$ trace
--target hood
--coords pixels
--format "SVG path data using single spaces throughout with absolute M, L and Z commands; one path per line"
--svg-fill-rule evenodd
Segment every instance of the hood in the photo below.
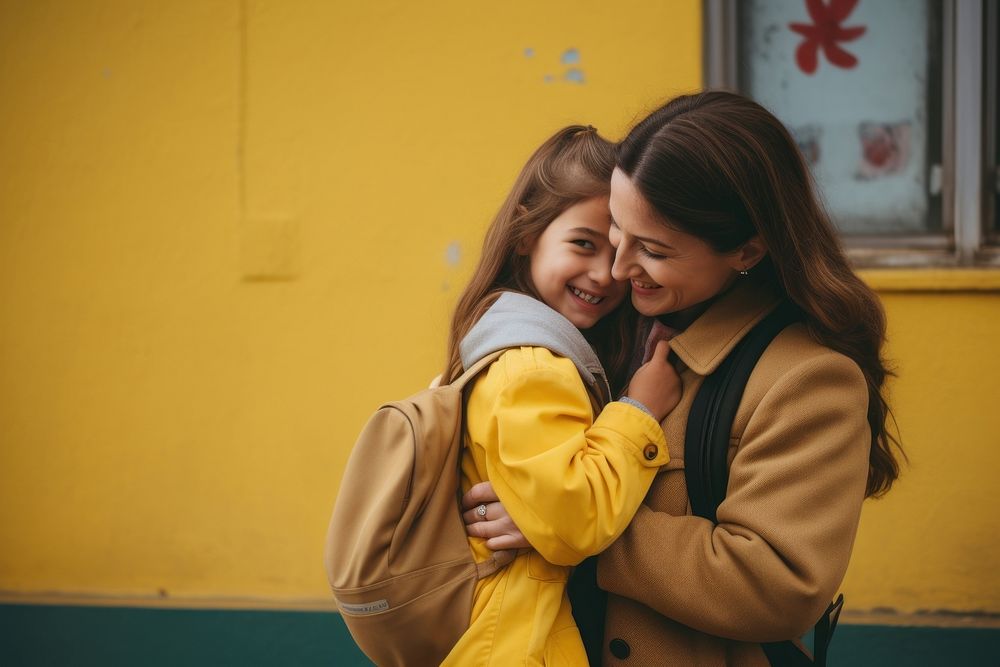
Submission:
M 460 353 L 463 369 L 468 369 L 478 360 L 495 351 L 524 346 L 543 347 L 572 361 L 589 389 L 605 403 L 612 398 L 605 372 L 596 354 L 580 330 L 560 314 L 535 298 L 515 292 L 504 292 L 493 305 L 472 328 L 460 343 Z

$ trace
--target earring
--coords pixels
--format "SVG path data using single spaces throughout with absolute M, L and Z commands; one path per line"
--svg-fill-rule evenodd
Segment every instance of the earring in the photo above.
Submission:
M 738 272 L 742 276 L 748 276 L 749 274 L 748 270 L 746 269 L 744 269 Z

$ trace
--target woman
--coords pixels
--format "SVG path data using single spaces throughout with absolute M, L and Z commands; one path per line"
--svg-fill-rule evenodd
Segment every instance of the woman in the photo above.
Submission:
M 791 136 L 775 117 L 752 101 L 731 93 L 708 92 L 676 98 L 638 124 L 619 146 L 611 185 L 612 243 L 617 248 L 613 276 L 631 281 L 635 309 L 653 319 L 648 344 L 669 337 L 684 393 L 680 404 L 662 423 L 671 456 L 627 530 L 598 560 L 597 582 L 608 595 L 602 659 L 604 664 L 769 665 L 760 643 L 796 638 L 812 627 L 836 593 L 846 571 L 864 498 L 887 493 L 898 473 L 894 441 L 885 428 L 888 410 L 882 389 L 887 372 L 880 355 L 885 329 L 884 314 L 875 295 L 850 269 L 831 224 L 818 203 L 807 170 Z M 705 376 L 711 373 L 754 324 L 786 300 L 801 309 L 804 321 L 785 328 L 765 351 L 748 382 L 730 436 L 728 493 L 717 512 L 718 524 L 691 515 L 684 475 L 684 436 L 691 404 Z M 469 522 L 469 534 L 490 538 L 491 549 L 528 546 L 499 506 L 490 508 L 491 522 Z M 487 485 L 480 485 L 463 500 L 470 507 L 496 499 Z

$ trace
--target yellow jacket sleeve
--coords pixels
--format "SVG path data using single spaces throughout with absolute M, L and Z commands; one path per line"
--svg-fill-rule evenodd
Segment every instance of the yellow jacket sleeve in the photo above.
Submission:
M 482 430 L 487 475 L 504 506 L 527 539 L 546 560 L 557 565 L 574 565 L 607 547 L 620 535 L 641 503 L 657 471 L 669 458 L 663 432 L 657 421 L 640 409 L 617 401 L 609 404 L 594 421 L 588 393 L 572 361 L 555 355 L 543 348 L 523 348 L 508 352 L 496 361 L 470 396 L 469 421 L 478 420 L 486 428 Z

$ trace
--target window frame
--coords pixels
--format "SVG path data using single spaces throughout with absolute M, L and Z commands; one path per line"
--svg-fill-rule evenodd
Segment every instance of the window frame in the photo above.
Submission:
M 942 0 L 941 143 L 941 233 L 922 235 L 841 235 L 844 246 L 853 262 L 862 267 L 1000 267 L 1000 223 L 996 219 L 996 194 L 1000 187 L 1000 172 L 997 168 L 997 61 L 998 3 L 987 0 Z M 705 88 L 739 89 L 739 0 L 703 0 L 703 83 Z

